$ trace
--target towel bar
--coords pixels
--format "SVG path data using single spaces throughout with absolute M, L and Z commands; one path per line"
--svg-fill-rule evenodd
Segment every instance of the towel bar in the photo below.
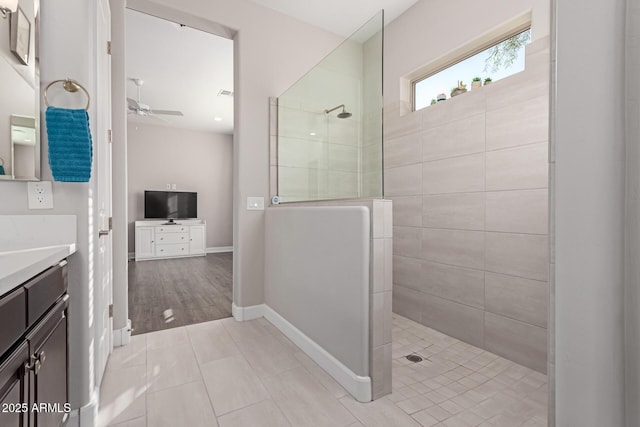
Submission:
M 47 85 L 44 91 L 44 97 L 45 105 L 49 106 L 47 95 L 49 88 L 53 85 L 57 83 L 63 83 L 63 88 L 68 92 L 72 93 L 77 92 L 79 88 L 86 94 L 87 98 L 87 104 L 85 110 L 89 109 L 91 98 L 87 90 L 78 82 L 72 79 L 68 78 L 66 79 L 62 79 L 53 81 Z

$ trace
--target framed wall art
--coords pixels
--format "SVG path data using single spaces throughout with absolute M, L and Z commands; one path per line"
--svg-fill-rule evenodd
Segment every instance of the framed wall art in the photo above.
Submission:
M 25 65 L 29 65 L 30 55 L 31 23 L 20 7 L 15 12 L 11 14 L 10 31 L 10 49 L 19 60 Z

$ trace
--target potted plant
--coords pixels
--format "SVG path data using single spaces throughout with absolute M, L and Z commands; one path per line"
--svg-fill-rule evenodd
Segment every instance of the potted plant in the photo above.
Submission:
M 471 85 L 472 90 L 475 89 L 480 88 L 482 85 L 482 81 L 480 77 L 474 77 Z
M 485 77 L 484 84 L 485 86 L 491 83 L 492 81 L 493 80 L 489 77 L 487 77 L 486 79 Z
M 436 99 L 432 99 L 430 105 L 433 105 L 437 103 Z
M 451 93 L 451 97 L 453 97 L 463 93 L 467 92 L 466 85 L 462 81 L 458 81 L 458 86 L 452 89 Z

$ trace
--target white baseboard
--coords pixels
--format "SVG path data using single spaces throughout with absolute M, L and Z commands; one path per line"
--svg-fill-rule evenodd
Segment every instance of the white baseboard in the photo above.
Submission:
M 263 304 L 252 306 L 240 307 L 232 303 L 232 314 L 234 318 L 238 321 L 246 321 L 255 319 L 260 318 L 264 316 L 264 311 L 265 305 Z
M 206 248 L 206 253 L 218 253 L 229 252 L 233 252 L 233 246 L 226 246 L 222 247 L 210 247 Z
M 98 424 L 99 392 L 98 387 L 91 394 L 91 399 L 88 404 L 78 409 L 71 410 L 65 427 L 96 427 Z
M 222 247 L 210 247 L 206 248 L 205 253 L 220 253 L 233 252 L 233 246 L 224 246 Z M 128 259 L 135 259 L 135 252 L 129 252 L 128 255 Z
M 262 310 L 264 317 L 268 320 L 318 364 L 341 385 L 357 400 L 361 402 L 368 402 L 372 400 L 372 389 L 371 378 L 357 375 L 314 341 L 272 309 L 266 305 L 262 305 Z
M 129 344 L 131 336 L 131 319 L 127 319 L 127 324 L 125 328 L 119 329 L 113 331 L 113 346 L 116 347 L 123 346 Z

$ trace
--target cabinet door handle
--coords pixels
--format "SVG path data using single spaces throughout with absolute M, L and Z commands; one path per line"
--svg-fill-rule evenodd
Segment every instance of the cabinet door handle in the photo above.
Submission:
M 45 360 L 46 359 L 46 355 L 44 351 L 41 351 L 40 354 L 35 354 L 31 355 L 31 363 L 27 362 L 26 361 L 24 366 L 26 370 L 35 371 L 36 375 L 39 372 L 41 365 Z

